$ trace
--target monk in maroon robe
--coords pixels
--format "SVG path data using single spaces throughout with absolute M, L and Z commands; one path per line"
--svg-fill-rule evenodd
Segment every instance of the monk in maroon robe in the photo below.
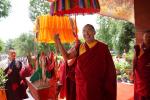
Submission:
M 76 92 L 76 100 L 116 100 L 116 72 L 112 58 L 108 48 L 106 44 L 103 43 L 96 40 L 95 40 L 94 36 L 96 32 L 93 26 L 89 24 L 88 24 L 84 26 L 83 31 L 83 35 L 85 42 L 86 43 L 82 43 L 79 47 L 79 56 L 76 48 L 70 52 L 66 52 L 66 51 L 62 45 L 60 39 L 59 40 L 59 35 L 55 35 L 55 41 L 64 59 L 67 60 L 77 57 L 77 65 L 75 68 L 75 72 Z
M 26 89 L 25 85 L 21 82 L 22 80 L 21 76 L 20 75 L 20 71 L 22 67 L 22 63 L 19 61 L 17 61 L 15 60 L 16 56 L 16 51 L 15 53 L 14 49 L 10 49 L 9 54 L 10 65 L 9 63 L 8 66 L 5 70 L 5 74 L 7 75 L 8 80 L 6 81 L 6 85 L 5 85 L 7 100 L 20 100 L 24 99 L 28 97 L 26 93 Z
M 143 43 L 139 45 L 136 45 L 135 48 L 135 56 L 133 61 L 134 69 L 134 81 L 135 83 L 134 82 L 135 89 L 134 87 L 135 94 L 134 98 L 136 98 L 133 100 L 150 100 L 150 31 L 148 31 L 144 33 L 143 38 Z
M 85 42 L 86 51 L 85 53 L 78 57 L 78 63 L 75 72 L 76 70 L 76 86 L 77 96 L 77 100 L 116 100 L 116 77 L 115 68 L 113 63 L 112 58 L 109 52 L 108 47 L 104 44 L 100 42 L 97 42 L 93 48 L 89 48 L 87 44 Z

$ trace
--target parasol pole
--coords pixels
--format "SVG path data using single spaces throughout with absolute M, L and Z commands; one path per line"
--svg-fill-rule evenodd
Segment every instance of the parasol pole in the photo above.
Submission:
M 75 12 L 75 34 L 76 42 L 78 40 L 77 27 L 76 14 Z

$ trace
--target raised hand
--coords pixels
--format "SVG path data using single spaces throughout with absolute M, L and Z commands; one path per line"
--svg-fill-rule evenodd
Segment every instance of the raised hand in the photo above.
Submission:
M 56 33 L 54 36 L 54 39 L 55 43 L 61 42 L 60 41 L 59 34 Z

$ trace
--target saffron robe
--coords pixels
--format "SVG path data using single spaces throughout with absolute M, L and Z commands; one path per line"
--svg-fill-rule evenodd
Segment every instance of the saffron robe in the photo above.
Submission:
M 135 88 L 134 86 L 136 97 L 137 95 L 139 99 L 140 98 L 143 96 L 146 97 L 150 97 L 150 48 L 148 49 L 147 49 L 143 47 L 142 46 L 145 46 L 143 45 L 140 47 L 139 45 L 139 48 L 136 44 L 136 46 L 135 50 L 137 54 L 139 52 L 139 54 L 137 56 L 138 57 L 136 60 L 136 55 L 134 59 L 133 66 L 134 64 L 134 70 L 135 78 L 134 82 L 135 82 L 134 84 Z M 138 49 L 136 48 L 138 47 Z M 140 51 L 138 51 L 139 49 Z
M 76 88 L 76 100 L 116 100 L 116 72 L 114 64 L 110 53 L 107 46 L 103 43 L 97 41 L 97 43 L 91 48 L 90 49 L 86 43 L 85 42 L 86 51 L 78 57 L 77 61 L 77 65 L 75 69 Z

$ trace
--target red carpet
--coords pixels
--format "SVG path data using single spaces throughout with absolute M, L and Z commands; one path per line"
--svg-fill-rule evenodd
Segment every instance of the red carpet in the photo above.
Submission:
M 133 100 L 134 92 L 134 85 L 130 84 L 122 83 L 117 83 L 117 100 Z

